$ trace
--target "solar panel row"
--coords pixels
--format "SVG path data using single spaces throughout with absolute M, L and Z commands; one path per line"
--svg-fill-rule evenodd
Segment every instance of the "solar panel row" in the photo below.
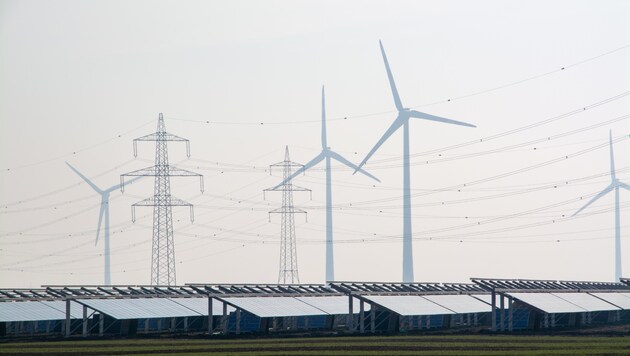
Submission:
M 586 312 L 611 311 L 625 309 L 630 309 L 630 293 L 616 293 L 611 292 L 603 293 L 588 293 L 567 292 L 563 293 L 507 293 L 508 295 L 547 313 L 571 313 Z
M 404 295 L 390 295 L 386 296 L 378 295 L 373 296 L 364 296 L 365 298 L 390 310 L 402 316 L 431 315 L 445 315 L 490 312 L 491 306 L 476 298 L 466 295 L 426 295 L 422 296 Z
M 31 321 L 62 320 L 66 320 L 65 309 L 67 304 L 63 301 L 23 301 L 19 302 L 4 302 L 0 303 L 0 322 Z M 71 306 L 71 318 L 76 319 L 82 318 L 82 306 L 72 301 Z

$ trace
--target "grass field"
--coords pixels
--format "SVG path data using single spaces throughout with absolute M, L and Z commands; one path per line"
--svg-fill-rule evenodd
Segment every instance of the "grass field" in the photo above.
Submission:
M 630 355 L 630 336 L 516 336 L 494 335 L 437 335 L 435 336 L 368 336 L 344 337 L 217 339 L 174 339 L 82 340 L 35 342 L 10 342 L 0 343 L 0 354 L 27 355 L 150 355 L 166 354 L 173 355 L 361 355 Z

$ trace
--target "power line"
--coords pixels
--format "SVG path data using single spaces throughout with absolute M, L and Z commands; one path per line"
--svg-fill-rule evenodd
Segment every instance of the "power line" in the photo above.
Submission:
M 422 104 L 411 106 L 411 108 L 417 108 L 430 106 L 447 103 L 488 93 L 514 86 L 551 75 L 556 73 L 563 72 L 569 69 L 626 49 L 630 48 L 630 44 L 628 44 L 617 48 L 577 62 L 567 65 L 542 73 L 497 86 L 463 95 L 448 98 L 429 103 Z M 202 123 L 206 124 L 219 125 L 253 126 L 276 125 L 311 124 L 320 123 L 320 120 L 288 121 L 279 121 L 275 122 L 271 121 L 255 122 L 219 121 L 182 119 L 172 117 L 168 119 L 181 121 Z M 361 118 L 386 114 L 393 113 L 397 111 L 387 111 L 370 113 L 355 115 L 350 115 L 328 119 L 326 121 L 336 121 Z

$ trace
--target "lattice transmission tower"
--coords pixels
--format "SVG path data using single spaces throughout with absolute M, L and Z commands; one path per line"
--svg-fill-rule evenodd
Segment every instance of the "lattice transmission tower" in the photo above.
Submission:
M 283 180 L 285 183 L 277 187 L 265 189 L 264 193 L 270 191 L 282 191 L 282 207 L 269 211 L 269 214 L 281 214 L 281 232 L 280 255 L 280 264 L 278 282 L 280 284 L 290 284 L 299 283 L 296 239 L 294 214 L 299 213 L 307 214 L 307 212 L 301 209 L 297 208 L 293 205 L 293 191 L 306 191 L 311 192 L 310 189 L 300 187 L 292 184 L 291 180 L 286 180 L 291 176 L 293 167 L 304 167 L 301 164 L 290 161 L 288 146 L 285 149 L 285 157 L 284 161 L 270 165 L 270 175 L 273 168 L 283 168 Z
M 135 221 L 135 208 L 139 206 L 153 206 L 153 228 L 151 274 L 151 285 L 176 285 L 175 258 L 172 213 L 172 206 L 186 206 L 190 208 L 190 220 L 194 222 L 193 205 L 171 195 L 170 184 L 170 177 L 174 176 L 185 177 L 200 177 L 200 189 L 203 194 L 204 188 L 203 175 L 169 165 L 167 143 L 169 141 L 186 142 L 187 157 L 190 157 L 190 149 L 189 140 L 166 132 L 162 113 L 160 113 L 156 132 L 133 140 L 134 156 L 137 157 L 137 141 L 156 141 L 155 160 L 155 165 L 121 175 L 121 191 L 124 191 L 124 178 L 132 176 L 154 176 L 154 195 L 150 197 L 132 205 L 132 221 Z

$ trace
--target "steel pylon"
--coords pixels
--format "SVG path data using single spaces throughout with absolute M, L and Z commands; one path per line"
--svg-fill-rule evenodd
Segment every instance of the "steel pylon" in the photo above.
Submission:
M 194 222 L 193 205 L 171 195 L 170 184 L 170 176 L 200 177 L 200 189 L 203 193 L 203 175 L 171 166 L 169 166 L 167 141 L 176 141 L 185 142 L 187 146 L 187 156 L 190 158 L 189 141 L 185 139 L 166 132 L 162 113 L 160 113 L 156 132 L 134 140 L 134 156 L 137 156 L 137 141 L 156 141 L 155 160 L 155 165 L 121 175 L 121 189 L 124 193 L 124 177 L 133 176 L 154 176 L 154 195 L 137 203 L 132 205 L 132 219 L 135 223 L 135 206 L 153 206 L 153 228 L 151 274 L 151 285 L 175 285 L 176 281 L 174 240 L 172 216 L 172 206 L 186 206 L 190 208 L 190 220 Z
M 280 263 L 278 281 L 279 284 L 292 284 L 299 283 L 296 236 L 295 231 L 295 223 L 294 214 L 299 213 L 307 214 L 307 212 L 301 209 L 297 208 L 293 205 L 293 191 L 306 191 L 311 192 L 311 190 L 293 185 L 288 179 L 292 174 L 293 167 L 304 167 L 301 164 L 290 161 L 288 146 L 285 149 L 285 157 L 284 161 L 270 165 L 270 172 L 275 167 L 281 167 L 283 171 L 284 184 L 263 191 L 282 191 L 282 207 L 269 211 L 269 214 L 281 214 L 281 230 L 280 253 Z

